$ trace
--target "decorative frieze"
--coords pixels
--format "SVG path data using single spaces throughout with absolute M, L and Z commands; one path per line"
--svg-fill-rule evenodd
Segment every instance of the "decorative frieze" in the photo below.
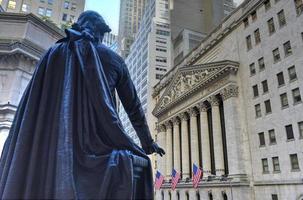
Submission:
M 224 101 L 232 97 L 238 97 L 239 92 L 238 90 L 238 86 L 234 85 L 230 85 L 226 87 L 220 92 L 220 93 L 222 97 L 223 101 Z

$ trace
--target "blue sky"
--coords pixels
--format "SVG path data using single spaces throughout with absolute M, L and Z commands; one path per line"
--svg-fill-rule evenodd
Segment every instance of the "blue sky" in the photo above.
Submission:
M 112 33 L 117 34 L 118 32 L 119 14 L 119 10 L 120 0 L 86 0 L 85 10 L 94 10 L 98 12 L 103 16 L 105 20 L 110 26 L 112 30 Z M 243 2 L 243 0 L 234 0 L 234 2 L 238 4 Z
M 112 29 L 112 33 L 117 34 L 118 32 L 119 15 L 119 11 L 120 7 L 119 8 L 120 2 L 120 0 L 86 0 L 85 10 L 92 10 L 96 11 L 101 14 L 104 18 L 105 20 L 111 28 Z

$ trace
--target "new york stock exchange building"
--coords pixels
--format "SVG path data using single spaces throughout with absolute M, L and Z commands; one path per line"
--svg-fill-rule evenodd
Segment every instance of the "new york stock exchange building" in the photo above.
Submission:
M 166 156 L 156 158 L 156 168 L 165 178 L 164 182 L 160 189 L 155 191 L 157 199 L 171 199 L 224 200 L 228 199 L 241 200 L 255 199 L 260 200 L 303 200 L 303 113 L 302 97 L 303 85 L 303 2 L 299 0 L 251 0 L 243 3 L 210 34 L 204 39 L 202 43 L 162 78 L 154 88 L 153 95 L 155 106 L 153 113 L 156 118 L 157 129 L 156 138 L 158 143 L 166 149 Z M 203 171 L 203 177 L 197 188 L 193 188 L 192 179 L 193 175 L 192 168 L 193 164 L 199 165 Z M 181 174 L 181 178 L 175 189 L 171 190 L 171 180 L 172 168 Z

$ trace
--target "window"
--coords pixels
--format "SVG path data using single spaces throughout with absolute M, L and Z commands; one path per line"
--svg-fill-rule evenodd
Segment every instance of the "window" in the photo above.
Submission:
M 262 41 L 261 40 L 259 29 L 256 29 L 254 32 L 255 39 L 255 43 L 258 44 Z
M 251 37 L 250 35 L 246 37 L 247 50 L 250 50 L 252 48 Z
M 261 112 L 261 108 L 260 104 L 256 104 L 258 105 L 255 105 L 255 110 L 256 118 L 258 118 L 262 116 Z
M 287 42 L 283 44 L 284 48 L 285 56 L 288 56 L 292 54 L 292 50 L 291 45 L 289 40 L 288 42 Z
M 296 73 L 295 66 L 290 67 L 288 68 L 289 80 L 292 81 L 297 79 L 297 74 Z
M 40 15 L 44 15 L 45 13 L 45 9 L 41 7 L 39 7 L 38 10 L 38 14 Z
M 303 1 L 301 0 L 294 0 L 295 2 L 295 4 L 297 15 L 300 15 L 303 11 Z
M 67 14 L 63 13 L 62 20 L 63 21 L 67 21 Z
M 48 4 L 52 5 L 54 0 L 48 0 Z
M 299 122 L 298 121 L 298 126 L 299 134 L 300 138 L 303 138 L 303 121 Z
M 285 17 L 284 10 L 282 10 L 276 15 L 278 15 L 279 25 L 280 27 L 284 27 L 282 26 L 286 25 L 286 21 Z
M 22 12 L 29 12 L 29 7 L 30 9 L 29 5 L 24 3 L 23 5 L 22 3 Z
M 280 172 L 279 158 L 277 157 L 272 157 L 273 169 L 274 172 Z
M 71 8 L 72 11 L 76 11 L 77 7 L 77 4 L 76 3 L 72 3 Z
M 278 196 L 279 195 L 275 194 L 270 195 L 272 196 L 272 200 L 278 200 Z
M 275 48 L 277 49 L 273 50 L 273 54 L 274 62 L 277 62 L 281 60 L 280 53 L 279 52 L 279 48 Z
M 299 88 L 295 88 L 297 89 L 293 89 L 292 91 L 294 104 L 300 103 L 301 101 L 301 97 Z
M 15 9 L 16 7 L 16 1 L 14 0 L 9 0 L 7 7 L 10 9 Z
M 249 23 L 248 18 L 246 18 L 243 20 L 244 26 L 245 28 L 249 26 Z
M 257 15 L 256 11 L 254 11 L 251 13 L 252 21 L 255 21 L 257 19 Z
M 71 4 L 67 1 L 65 1 L 64 4 L 64 9 L 69 9 L 69 4 Z
M 250 75 L 252 76 L 256 74 L 255 64 L 253 63 L 251 64 L 250 64 L 249 68 L 250 66 Z
M 169 36 L 170 33 L 167 31 L 160 30 L 156 30 L 156 34 L 165 36 Z
M 156 51 L 164 52 L 168 52 L 166 51 L 168 50 L 160 48 L 156 48 Z
M 281 86 L 285 84 L 285 82 L 283 72 L 281 72 L 277 74 L 278 86 Z
M 262 161 L 263 174 L 264 173 L 269 173 L 268 161 L 267 158 L 263 158 Z
M 287 93 L 284 93 L 280 95 L 281 105 L 282 108 L 284 108 L 288 107 L 288 102 Z
M 269 143 L 272 144 L 276 144 L 276 138 L 274 129 L 268 131 L 269 135 Z
M 265 110 L 266 114 L 268 114 L 272 112 L 271 104 L 270 100 L 267 100 L 264 102 L 265 106 Z
M 273 18 L 271 18 L 271 19 L 267 21 L 268 25 L 269 34 L 271 35 L 272 34 L 275 32 L 275 27 Z
M 259 136 L 259 141 L 260 147 L 265 146 L 265 139 L 264 132 L 262 132 L 258 134 Z
M 265 68 L 264 58 L 263 57 L 258 60 L 259 67 L 259 71 L 263 71 Z
M 285 126 L 285 127 L 287 138 L 287 140 L 293 140 L 294 139 L 294 135 L 292 125 L 289 125 Z
M 258 87 L 259 86 L 255 85 L 253 87 L 253 93 L 254 97 L 258 97 L 259 96 Z
M 290 157 L 291 166 L 292 170 L 299 170 L 300 168 L 299 169 L 299 164 L 297 154 L 291 154 Z
M 263 80 L 265 81 L 262 81 L 263 93 L 267 93 L 268 91 L 268 87 L 267 80 Z
M 52 9 L 47 8 L 46 11 L 46 15 L 47 17 L 51 17 L 52 15 Z
M 266 10 L 270 9 L 271 5 L 270 0 L 265 0 L 267 1 L 264 1 L 265 10 L 268 11 Z

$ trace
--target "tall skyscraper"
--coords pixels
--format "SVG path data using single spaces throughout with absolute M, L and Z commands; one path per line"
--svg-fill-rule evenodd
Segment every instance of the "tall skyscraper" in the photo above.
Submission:
M 106 33 L 104 36 L 102 43 L 108 47 L 110 47 L 114 45 L 117 41 L 117 36 L 114 34 L 110 33 Z
M 47 19 L 53 22 L 60 27 L 64 27 L 66 24 L 74 22 L 84 10 L 85 0 L 0 0 L 0 4 L 6 12 L 21 13 L 32 13 L 46 20 Z
M 176 35 L 185 28 L 194 29 L 194 31 L 186 31 L 192 37 L 182 38 L 181 42 L 191 41 L 195 41 L 196 46 L 205 34 L 199 33 L 204 31 L 204 27 L 200 25 L 203 18 L 203 15 L 200 10 L 203 9 L 203 4 L 200 3 L 201 0 L 190 0 L 192 1 L 178 0 L 171 1 L 165 0 L 151 0 L 147 3 L 138 33 L 136 34 L 135 39 L 130 49 L 129 55 L 126 59 L 126 63 L 129 69 L 130 74 L 138 93 L 140 99 L 152 133 L 156 132 L 156 118 L 151 114 L 155 103 L 152 98 L 152 88 L 173 66 L 172 58 L 175 53 L 173 46 L 174 41 L 172 32 L 177 33 L 173 35 Z M 121 105 L 119 108 L 121 119 L 128 134 L 138 142 L 138 139 L 126 113 L 124 111 Z M 219 4 L 220 2 L 223 8 L 223 0 L 209 1 L 207 3 Z M 218 10 L 209 11 L 210 15 L 218 14 Z M 220 10 L 222 18 L 224 17 L 224 9 Z M 200 38 L 196 40 L 193 40 L 194 36 L 199 36 Z M 211 31 L 205 28 L 205 32 L 209 32 Z M 194 16 L 195 19 L 193 19 L 187 16 Z M 206 19 L 213 20 L 212 16 Z M 213 22 L 206 22 L 204 23 L 212 24 Z M 184 49 L 183 45 L 178 49 Z M 183 5 L 183 9 L 182 11 L 181 5 Z M 196 27 L 195 29 L 190 27 Z
M 139 29 L 140 23 L 142 19 L 144 12 L 144 10 L 147 0 L 121 0 L 120 3 L 120 13 L 119 26 L 118 41 L 119 45 L 120 53 L 122 57 L 126 58 L 129 53 L 130 47 L 134 40 L 134 36 L 135 36 Z

